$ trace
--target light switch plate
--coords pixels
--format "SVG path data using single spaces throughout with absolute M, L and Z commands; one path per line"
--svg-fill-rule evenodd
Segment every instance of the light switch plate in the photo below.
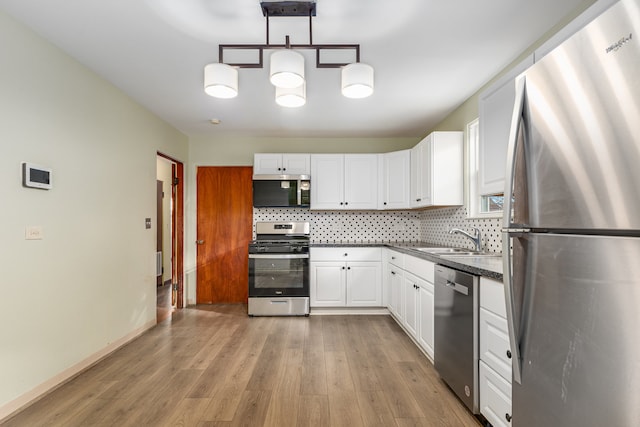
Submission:
M 41 240 L 44 238 L 42 226 L 27 226 L 25 229 L 25 239 L 28 240 Z
M 151 222 L 151 218 L 145 218 L 145 229 L 151 229 L 152 225 Z

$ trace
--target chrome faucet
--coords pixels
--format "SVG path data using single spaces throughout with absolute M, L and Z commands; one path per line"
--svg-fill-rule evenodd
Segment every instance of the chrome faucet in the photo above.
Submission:
M 478 228 L 474 228 L 475 232 L 475 236 L 474 236 L 467 232 L 461 229 L 457 228 L 453 228 L 449 230 L 449 234 L 461 234 L 473 241 L 475 248 L 476 251 L 481 251 L 481 233 L 479 229 Z

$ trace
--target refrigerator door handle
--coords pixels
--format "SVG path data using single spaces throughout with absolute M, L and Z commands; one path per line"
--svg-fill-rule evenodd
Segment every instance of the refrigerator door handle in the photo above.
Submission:
M 530 230 L 519 228 L 512 228 L 512 215 L 516 159 L 518 148 L 519 134 L 522 128 L 525 103 L 525 76 L 516 79 L 514 110 L 512 118 L 507 155 L 503 212 L 503 231 L 502 235 L 503 247 L 503 280 L 505 291 L 505 299 L 508 328 L 512 357 L 512 367 L 513 379 L 516 383 L 521 384 L 522 359 L 520 355 L 519 322 L 515 308 L 513 284 L 511 238 Z
M 507 321 L 512 358 L 511 357 L 512 365 L 513 381 L 521 385 L 521 378 L 522 364 L 519 343 L 518 318 L 515 309 L 512 267 L 511 252 L 510 248 L 512 235 L 508 230 L 503 230 L 502 236 L 503 246 L 503 283 L 505 291 L 505 297 Z M 516 233 L 520 233 L 519 229 Z
M 522 76 L 515 81 L 515 94 L 514 109 L 512 117 L 508 144 L 506 161 L 505 182 L 503 213 L 503 228 L 509 228 L 513 222 L 511 222 L 513 205 L 512 201 L 514 189 L 515 166 L 518 144 L 518 136 L 521 128 L 525 99 L 524 95 L 525 91 L 525 77 Z

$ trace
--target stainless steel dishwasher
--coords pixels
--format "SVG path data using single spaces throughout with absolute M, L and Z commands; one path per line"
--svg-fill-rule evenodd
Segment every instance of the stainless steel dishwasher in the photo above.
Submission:
M 434 365 L 440 376 L 475 415 L 479 412 L 478 391 L 478 294 L 477 290 L 479 277 L 439 265 L 435 266 L 434 317 L 435 336 L 434 355 Z

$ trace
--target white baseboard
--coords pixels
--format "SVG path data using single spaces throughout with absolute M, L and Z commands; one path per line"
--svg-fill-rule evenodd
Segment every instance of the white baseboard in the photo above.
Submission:
M 382 307 L 326 307 L 318 307 L 314 308 L 310 308 L 310 315 L 389 315 L 389 309 Z
M 142 334 L 157 324 L 155 318 L 146 324 L 105 347 L 99 351 L 91 355 L 75 365 L 65 370 L 27 392 L 15 399 L 1 406 L 0 407 L 0 424 L 24 408 L 73 378 L 99 361 Z

